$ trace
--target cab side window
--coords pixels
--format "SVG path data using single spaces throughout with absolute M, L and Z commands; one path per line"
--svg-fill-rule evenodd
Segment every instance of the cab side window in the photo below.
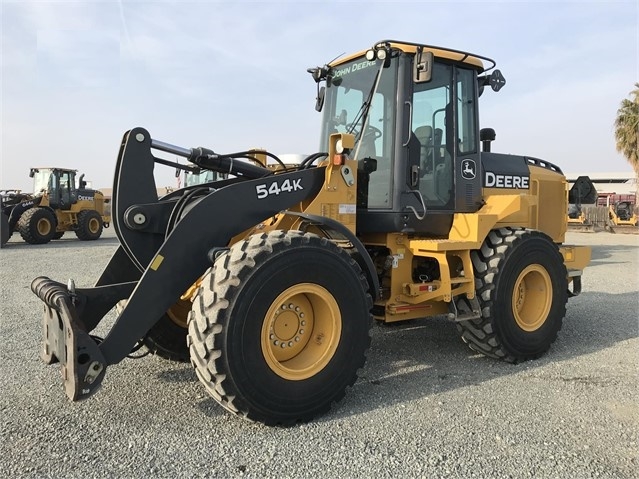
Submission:
M 59 192 L 60 192 L 60 205 L 68 207 L 71 203 L 71 176 L 69 172 L 65 172 L 60 174 Z
M 457 105 L 459 149 L 459 153 L 464 154 L 477 153 L 476 124 L 475 112 L 476 108 L 474 94 L 474 84 L 476 81 L 476 73 L 470 70 L 457 68 Z

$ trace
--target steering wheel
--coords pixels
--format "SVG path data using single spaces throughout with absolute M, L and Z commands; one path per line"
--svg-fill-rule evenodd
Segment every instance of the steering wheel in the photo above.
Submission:
M 383 132 L 379 129 L 371 125 L 367 125 L 367 128 L 364 134 L 365 137 L 371 135 L 373 136 L 375 140 L 381 137 Z
M 376 140 L 382 136 L 382 131 L 379 129 L 369 124 L 366 128 L 366 130 L 362 138 L 371 136 L 372 135 L 374 140 Z M 353 124 L 349 124 L 345 126 L 347 130 L 357 137 L 359 135 L 359 131 L 354 129 L 352 131 L 351 130 Z

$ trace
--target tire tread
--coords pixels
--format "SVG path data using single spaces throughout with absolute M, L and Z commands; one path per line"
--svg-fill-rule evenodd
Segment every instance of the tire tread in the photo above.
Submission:
M 187 340 L 190 349 L 191 361 L 198 377 L 215 400 L 231 413 L 242 416 L 252 421 L 260 421 L 269 425 L 289 425 L 310 420 L 316 415 L 324 413 L 331 407 L 330 403 L 311 414 L 288 420 L 275 420 L 253 409 L 242 400 L 241 394 L 228 380 L 224 371 L 221 334 L 226 320 L 225 314 L 249 273 L 268 256 L 292 247 L 307 245 L 312 241 L 319 241 L 322 245 L 331 249 L 336 254 L 344 254 L 348 262 L 359 274 L 363 292 L 368 291 L 368 283 L 357 262 L 336 245 L 325 238 L 295 230 L 286 231 L 277 230 L 255 235 L 234 245 L 216 261 L 206 274 L 195 300 L 189 318 L 189 334 Z M 365 365 L 365 353 L 357 364 L 348 382 L 347 387 L 352 386 L 358 377 L 358 371 Z M 337 402 L 346 394 L 344 389 L 332 402 Z M 367 305 L 372 308 L 372 298 L 367 293 Z M 370 344 L 370 329 L 367 336 L 366 351 Z
M 522 241 L 528 238 L 549 238 L 542 233 L 535 231 L 518 228 L 500 228 L 490 232 L 479 250 L 471 252 L 471 258 L 475 271 L 476 292 L 480 301 L 482 314 L 480 318 L 457 323 L 457 328 L 463 341 L 468 345 L 470 349 L 485 356 L 506 361 L 512 363 L 516 363 L 522 360 L 535 359 L 541 356 L 544 352 L 524 356 L 508 351 L 495 329 L 494 325 L 495 293 L 496 281 L 510 252 Z M 561 327 L 561 320 L 558 327 L 549 339 L 550 343 L 554 342 Z M 554 261 L 559 261 L 563 266 L 563 259 L 557 248 Z M 565 316 L 565 301 L 561 317 Z

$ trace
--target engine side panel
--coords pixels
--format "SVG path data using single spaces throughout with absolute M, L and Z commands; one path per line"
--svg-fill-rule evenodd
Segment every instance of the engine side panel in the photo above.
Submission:
M 561 243 L 565 240 L 567 201 L 567 183 L 565 177 L 555 165 L 538 160 L 521 156 L 499 154 L 495 153 L 482 153 L 482 159 L 484 174 L 483 178 L 484 182 L 483 196 L 485 201 L 490 197 L 517 194 L 521 195 L 522 207 L 499 221 L 495 226 L 500 227 L 506 226 L 531 228 L 544 232 L 556 242 Z

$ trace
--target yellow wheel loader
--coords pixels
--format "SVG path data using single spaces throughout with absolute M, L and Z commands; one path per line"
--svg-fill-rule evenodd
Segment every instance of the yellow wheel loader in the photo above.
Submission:
M 117 160 L 113 194 L 113 224 L 121 244 L 93 287 L 77 288 L 72 280 L 65 284 L 40 276 L 31 287 L 45 304 L 42 358 L 47 363 L 61 362 L 66 393 L 74 401 L 94 395 L 109 369 L 143 344 L 162 356 L 189 357 L 201 382 L 215 400 L 232 413 L 262 423 L 287 425 L 312 419 L 341 399 L 365 363 L 372 320 L 390 323 L 442 315 L 456 324 L 462 339 L 477 353 L 511 362 L 535 359 L 547 352 L 561 328 L 568 298 L 581 291 L 581 275 L 590 258 L 589 248 L 566 245 L 567 181 L 558 166 L 540 159 L 490 152 L 495 131 L 478 127 L 478 100 L 487 85 L 497 92 L 506 82 L 493 60 L 476 54 L 428 45 L 387 40 L 362 51 L 309 70 L 317 86 L 316 110 L 323 112 L 319 151 L 292 168 L 268 152 L 243 151 L 225 155 L 203 147 L 185 148 L 158 140 L 142 127 L 125 132 Z M 158 199 L 153 172 L 157 164 L 227 173 L 230 177 L 212 183 L 185 187 Z M 91 332 L 118 302 L 127 299 L 105 338 L 98 338 Z M 153 156 L 158 150 L 186 158 L 194 166 L 180 165 Z M 277 161 L 280 167 L 266 168 L 265 157 Z
M 104 227 L 109 227 L 110 217 L 105 211 L 104 195 L 100 192 L 86 187 L 86 183 L 83 179 L 84 175 L 80 175 L 77 188 L 75 181 L 77 170 L 61 168 L 30 168 L 30 177 L 34 178 L 34 194 L 22 194 L 18 201 L 15 197 L 3 197 L 2 212 L 6 218 L 2 218 L 7 232 L 2 239 L 3 246 L 14 231 L 18 231 L 25 242 L 32 244 L 45 244 L 55 239 L 59 239 L 68 231 L 74 231 L 79 240 L 95 240 L 100 237 Z

